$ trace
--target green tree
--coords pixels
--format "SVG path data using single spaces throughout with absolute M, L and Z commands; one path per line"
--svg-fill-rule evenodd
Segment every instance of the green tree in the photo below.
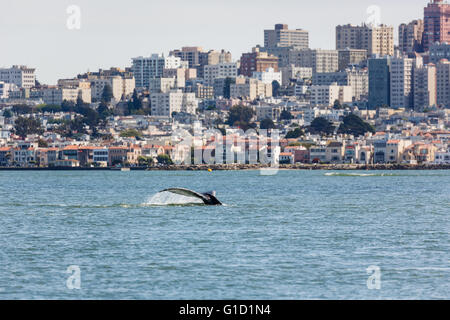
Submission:
M 271 119 L 267 118 L 267 119 L 262 120 L 260 124 L 260 129 L 271 129 L 275 128 L 275 124 L 274 123 Z
M 345 117 L 344 117 L 343 121 L 338 129 L 338 133 L 341 134 L 351 134 L 355 136 L 361 136 L 365 134 L 366 132 L 370 132 L 375 133 L 375 129 L 372 125 L 368 123 L 363 121 L 361 118 L 354 114 L 351 114 Z
M 43 140 L 44 139 L 39 139 L 38 142 L 38 147 L 43 148 L 48 148 L 48 144 L 47 141 Z
M 137 138 L 142 136 L 142 133 L 139 131 L 135 129 L 127 129 L 129 130 L 122 131 L 120 134 L 121 137 L 129 138 L 133 137 Z
M 227 77 L 225 80 L 224 87 L 224 98 L 229 99 L 230 99 L 231 95 L 231 90 L 230 87 L 232 86 L 230 85 L 235 83 L 235 80 L 231 78 Z
M 27 135 L 34 134 L 42 134 L 44 131 L 39 120 L 32 118 L 22 117 L 20 117 L 16 119 L 15 124 L 15 133 L 21 137 L 21 138 L 25 138 Z
M 29 106 L 25 105 L 14 105 L 12 108 L 13 113 L 18 114 L 24 115 L 25 114 L 29 114 L 33 113 L 33 108 Z
M 101 119 L 105 119 L 113 114 L 106 103 L 102 101 L 99 106 L 97 112 L 98 112 Z
M 170 165 L 174 163 L 173 162 L 170 157 L 171 156 L 169 156 L 165 154 L 160 154 L 162 155 L 158 155 L 157 158 L 158 163 L 166 165 Z
M 79 107 L 78 105 L 78 101 L 77 104 L 76 104 L 71 101 L 64 100 L 61 105 L 63 113 L 64 112 L 72 112 L 77 111 L 75 110 Z M 81 101 L 82 102 L 81 98 L 79 96 L 78 100 L 79 98 Z M 81 104 L 84 105 L 84 103 Z
M 110 103 L 113 97 L 113 92 L 111 86 L 109 84 L 105 84 L 104 88 L 103 89 L 102 98 L 101 96 L 101 101 L 106 103 Z
M 237 105 L 237 106 L 232 107 L 229 112 L 228 118 L 226 123 L 231 126 L 238 126 L 242 128 L 245 127 L 251 127 L 253 126 L 249 123 L 255 114 L 255 111 L 250 107 L 245 106 L 241 105 Z
M 139 156 L 138 159 L 138 164 L 141 166 L 148 166 L 152 165 L 154 161 L 152 157 Z
M 3 117 L 7 118 L 11 118 L 12 116 L 12 112 L 8 109 L 3 112 Z
M 272 93 L 273 97 L 277 97 L 279 96 L 279 92 L 281 87 L 279 82 L 275 80 L 273 81 L 272 82 Z
M 309 132 L 313 134 L 321 134 L 330 135 L 334 133 L 335 128 L 331 122 L 326 119 L 322 117 L 316 117 L 312 122 L 309 128 Z
M 300 128 L 295 128 L 295 129 L 288 132 L 285 137 L 287 139 L 296 139 L 302 136 L 304 136 L 304 131 Z
M 293 119 L 293 117 L 291 113 L 292 112 L 286 111 L 288 110 L 283 110 L 280 115 L 280 119 L 283 120 L 289 120 Z

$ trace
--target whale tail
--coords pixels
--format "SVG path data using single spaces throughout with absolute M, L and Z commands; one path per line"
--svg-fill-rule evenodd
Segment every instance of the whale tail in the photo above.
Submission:
M 180 188 L 171 188 L 163 190 L 160 192 L 169 192 L 189 197 L 193 197 L 201 199 L 204 203 L 206 205 L 222 205 L 222 204 L 216 197 L 216 192 L 212 191 L 204 193 L 199 193 L 188 189 Z

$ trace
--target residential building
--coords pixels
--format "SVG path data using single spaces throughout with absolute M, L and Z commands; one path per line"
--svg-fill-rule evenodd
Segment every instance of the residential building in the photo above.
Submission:
M 79 96 L 85 103 L 91 103 L 91 89 L 68 88 L 58 87 L 48 87 L 40 90 L 43 95 L 43 99 L 44 103 L 51 105 L 61 105 L 65 101 L 76 103 Z
M 149 89 L 150 93 L 166 93 L 173 89 L 177 88 L 177 80 L 174 76 L 169 78 L 157 78 L 151 79 L 149 80 L 150 84 Z
M 294 64 L 295 66 L 312 68 L 312 73 L 325 72 L 334 72 L 338 70 L 338 51 L 334 50 L 312 49 L 306 49 L 302 50 L 294 50 L 290 52 L 290 64 Z
M 343 104 L 352 102 L 352 86 L 340 86 L 334 83 L 330 85 L 314 85 L 310 87 L 310 101 L 312 105 L 318 105 L 331 106 L 337 101 Z
M 283 86 L 287 86 L 292 82 L 302 81 L 306 79 L 311 79 L 313 74 L 312 72 L 312 68 L 304 67 L 297 67 L 294 65 L 288 65 L 290 66 L 283 67 L 280 69 L 282 74 L 282 84 Z
M 342 49 L 338 50 L 338 70 L 342 71 L 349 67 L 350 66 L 357 65 L 366 60 L 367 60 L 367 50 L 363 49 L 355 49 L 345 48 L 347 49 Z
M 0 68 L 0 81 L 7 83 L 14 84 L 18 87 L 21 88 L 29 89 L 34 87 L 36 82 L 35 68 L 29 68 L 26 66 L 15 65 L 10 68 Z
M 337 141 L 331 141 L 327 144 L 326 149 L 326 162 L 331 163 L 344 163 L 345 147 L 344 143 Z
M 357 101 L 364 98 L 366 99 L 368 95 L 368 85 L 369 77 L 367 69 L 348 69 L 344 71 L 328 73 L 316 73 L 313 75 L 312 82 L 313 85 L 331 85 L 332 83 L 336 83 L 340 86 L 351 86 L 353 99 Z
M 420 67 L 415 67 L 413 72 L 414 82 L 413 88 L 414 102 L 414 111 L 422 112 L 425 108 L 436 105 L 437 101 L 436 67 L 434 64 L 430 64 Z
M 272 84 L 274 80 L 275 81 L 277 81 L 281 86 L 282 80 L 282 73 L 280 72 L 275 72 L 274 68 L 269 68 L 264 71 L 258 72 L 254 72 L 253 74 L 253 78 L 257 79 L 262 82 L 266 84 Z
M 131 96 L 135 89 L 135 78 L 133 77 L 111 76 L 106 77 L 92 78 L 90 80 L 92 96 L 92 99 L 96 101 L 100 101 L 102 97 L 105 86 L 108 85 L 111 87 L 113 95 L 114 101 L 120 101 L 124 97 Z
M 271 55 L 266 52 L 260 52 L 259 48 L 253 48 L 251 53 L 243 53 L 240 61 L 240 65 L 239 74 L 249 77 L 253 76 L 253 72 L 261 72 L 269 68 L 273 68 L 278 73 L 278 57 Z
M 450 43 L 450 5 L 446 1 L 440 0 L 430 0 L 429 4 L 424 9 L 424 23 L 423 46 L 424 50 L 428 51 L 431 46 L 432 45 L 437 42 L 440 43 Z
M 204 68 L 204 84 L 210 86 L 214 85 L 214 80 L 218 78 L 232 78 L 237 77 L 238 73 L 238 67 L 236 63 L 219 63 L 221 64 L 209 65 L 205 65 Z
M 414 59 L 401 57 L 395 57 L 391 59 L 390 70 L 390 106 L 395 109 L 404 108 L 413 108 L 413 70 L 415 63 Z
M 411 22 L 407 24 L 401 24 L 399 27 L 399 49 L 404 53 L 422 52 L 423 48 L 422 41 L 423 43 L 424 24 L 423 20 L 419 19 Z
M 447 60 L 441 60 L 436 66 L 436 76 L 437 98 L 437 102 L 436 100 L 438 106 L 442 106 L 449 107 L 450 105 L 450 62 Z
M 391 62 L 389 56 L 384 58 L 377 58 L 369 59 L 368 65 L 369 69 L 369 108 L 374 109 L 377 107 L 388 106 L 391 104 L 390 97 L 391 97 L 390 90 L 390 66 Z
M 429 51 L 429 62 L 432 63 L 436 64 L 443 59 L 450 60 L 450 44 L 446 43 L 435 43 L 430 46 Z
M 336 27 L 336 49 L 339 50 L 350 48 L 351 49 L 362 49 L 367 50 L 369 56 L 376 54 L 381 56 L 394 54 L 394 32 L 393 27 L 384 25 L 374 26 L 363 24 L 360 26 L 356 26 L 350 24 L 346 25 L 340 25 Z
M 172 56 L 165 57 L 161 54 L 153 54 L 149 57 L 138 57 L 132 59 L 132 70 L 135 80 L 135 86 L 138 88 L 149 88 L 149 80 L 153 78 L 162 77 L 164 69 L 174 69 L 182 67 L 187 67 L 186 63 L 182 63 L 182 59 L 178 57 Z
M 246 98 L 252 100 L 254 100 L 259 97 L 272 97 L 272 84 L 266 84 L 256 79 L 240 77 L 237 77 L 235 83 L 230 85 L 230 94 L 231 98 Z
M 151 93 L 151 102 L 152 116 L 158 116 L 167 117 L 171 118 L 174 112 L 178 113 L 182 112 L 191 114 L 195 114 L 198 107 L 198 101 L 194 93 L 183 93 L 182 90 L 172 90 L 166 93 Z
M 313 163 L 325 163 L 327 160 L 327 151 L 326 146 L 312 146 L 310 149 L 310 162 Z
M 287 24 L 276 24 L 274 30 L 264 30 L 264 45 L 266 48 L 273 47 L 288 47 L 295 46 L 301 49 L 305 49 L 309 47 L 309 35 L 308 31 L 302 29 L 290 30 Z

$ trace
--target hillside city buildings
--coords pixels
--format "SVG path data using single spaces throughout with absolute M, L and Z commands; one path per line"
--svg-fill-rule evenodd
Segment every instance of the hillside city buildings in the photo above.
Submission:
M 158 156 L 165 155 L 173 160 L 186 158 L 186 150 L 177 148 L 178 130 L 191 130 L 194 124 L 205 128 L 236 131 L 246 125 L 240 121 L 229 123 L 230 110 L 237 106 L 251 110 L 248 126 L 257 129 L 266 126 L 281 131 L 279 161 L 287 163 L 315 163 L 319 162 L 342 163 L 449 163 L 450 67 L 450 5 L 443 1 L 431 0 L 424 8 L 424 15 L 410 21 L 398 21 L 398 29 L 393 26 L 344 23 L 335 27 L 334 49 L 310 48 L 311 34 L 300 26 L 293 28 L 281 23 L 260 32 L 260 44 L 254 45 L 257 39 L 249 39 L 249 46 L 241 55 L 233 57 L 227 49 L 207 49 L 197 46 L 175 48 L 167 53 L 149 53 L 144 56 L 130 58 L 130 64 L 124 68 L 115 67 L 77 75 L 67 79 L 59 79 L 56 84 L 43 84 L 38 81 L 39 69 L 18 65 L 0 68 L 0 166 L 80 166 L 93 165 L 110 166 L 120 164 L 139 165 L 143 160 L 157 162 Z M 338 129 L 350 115 L 355 115 L 374 129 L 363 133 L 344 133 Z M 35 133 L 22 135 L 16 122 L 25 118 L 36 119 L 41 127 Z M 328 133 L 312 131 L 311 124 L 320 117 L 332 126 Z M 209 141 L 205 138 L 194 147 L 206 149 Z M 398 43 L 394 43 L 394 30 L 398 30 Z

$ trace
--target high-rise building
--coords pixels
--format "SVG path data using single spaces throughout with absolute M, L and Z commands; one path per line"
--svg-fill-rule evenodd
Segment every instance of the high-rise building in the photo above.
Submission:
M 290 58 L 289 60 L 290 64 L 301 67 L 308 67 L 312 68 L 313 73 L 328 72 L 334 72 L 338 70 L 338 51 L 334 50 L 310 49 L 299 50 L 294 50 L 290 52 Z
M 152 116 L 172 117 L 174 112 L 182 112 L 191 114 L 195 114 L 198 107 L 198 101 L 194 93 L 183 93 L 182 90 L 174 90 L 164 93 L 153 93 L 150 95 L 151 101 Z
M 433 64 L 428 64 L 427 66 L 419 67 L 414 68 L 414 110 L 421 112 L 426 108 L 430 106 L 436 105 L 436 97 L 437 93 L 436 80 L 436 66 Z
M 440 43 L 435 43 L 437 44 L 432 44 L 429 49 L 429 62 L 435 64 L 439 63 L 440 60 L 445 59 L 449 60 L 450 62 L 450 44 L 444 43 L 438 44 Z
M 36 82 L 35 69 L 24 66 L 15 65 L 10 68 L 0 68 L 0 81 L 7 83 L 14 84 L 20 88 L 28 89 L 34 87 Z
M 437 97 L 437 105 L 441 106 L 450 107 L 450 62 L 447 60 L 441 60 L 436 66 L 436 75 Z
M 399 49 L 404 53 L 423 52 L 423 39 L 424 25 L 423 20 L 418 19 L 413 21 L 408 24 L 401 24 L 399 27 Z
M 351 65 L 354 65 L 359 64 L 364 61 L 367 60 L 367 50 L 363 49 L 351 49 L 347 48 L 347 49 L 338 50 L 338 66 L 340 71 L 344 70 Z
M 293 30 L 289 30 L 287 24 L 276 24 L 274 30 L 264 30 L 264 45 L 266 48 L 273 47 L 288 47 L 295 46 L 300 48 L 298 49 L 305 49 L 309 47 L 309 35 L 308 31 L 300 29 Z
M 424 9 L 424 25 L 423 46 L 425 51 L 428 51 L 431 45 L 437 42 L 441 43 L 446 42 L 450 42 L 450 5 L 446 1 L 440 0 L 431 0 L 429 4 Z
M 404 108 L 413 108 L 413 69 L 415 65 L 415 60 L 411 58 L 399 57 L 395 57 L 391 59 L 390 70 L 390 106 L 395 109 Z
M 249 77 L 253 76 L 253 72 L 260 72 L 264 71 L 269 68 L 273 68 L 278 73 L 278 57 L 271 55 L 266 52 L 260 52 L 259 48 L 253 48 L 252 53 L 243 53 L 240 62 L 240 67 L 239 71 L 240 75 L 243 75 Z
M 374 26 L 364 24 L 360 26 L 356 26 L 350 24 L 346 25 L 340 25 L 336 27 L 336 49 L 341 50 L 349 48 L 352 49 L 362 49 L 367 50 L 369 56 L 375 54 L 382 56 L 394 54 L 394 34 L 393 27 L 384 25 Z
M 214 85 L 214 80 L 217 78 L 230 78 L 237 77 L 238 73 L 238 68 L 236 63 L 219 63 L 221 64 L 209 65 L 204 66 L 204 75 L 205 85 L 212 86 Z
M 149 85 L 149 79 L 155 78 L 163 76 L 163 69 L 174 69 L 182 67 L 187 67 L 186 64 L 183 64 L 181 58 L 173 56 L 165 57 L 159 54 L 154 54 L 149 57 L 138 57 L 132 59 L 132 71 L 135 78 L 135 83 L 137 88 L 144 88 L 148 89 Z
M 344 71 L 328 73 L 317 73 L 313 75 L 312 81 L 313 85 L 330 85 L 334 83 L 340 86 L 350 86 L 352 89 L 352 97 L 357 101 L 363 99 L 367 99 L 368 91 L 368 81 L 369 81 L 367 69 L 350 69 L 350 68 Z
M 386 106 L 390 106 L 390 57 L 386 57 L 382 58 L 372 58 L 368 60 L 369 76 L 369 108 L 374 109 L 378 107 Z

